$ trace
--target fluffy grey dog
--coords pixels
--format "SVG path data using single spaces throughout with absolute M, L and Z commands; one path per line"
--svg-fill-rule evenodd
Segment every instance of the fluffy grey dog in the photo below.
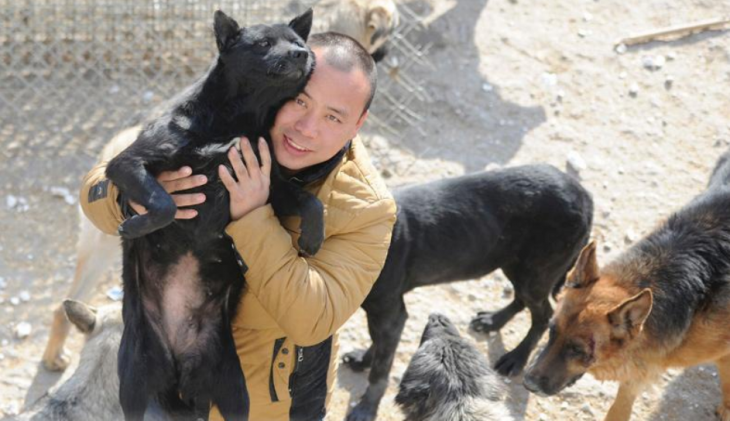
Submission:
M 510 421 L 515 420 L 500 398 L 506 387 L 491 368 L 487 360 L 474 345 L 461 337 L 458 331 L 447 317 L 435 313 L 430 315 L 428 323 L 423 333 L 419 349 L 414 355 L 402 379 L 396 399 L 396 403 L 401 406 L 407 421 Z

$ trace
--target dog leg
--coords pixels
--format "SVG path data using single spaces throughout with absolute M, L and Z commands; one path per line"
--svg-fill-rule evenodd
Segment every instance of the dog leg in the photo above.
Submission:
M 120 382 L 119 389 L 119 399 L 124 415 L 126 421 L 143 421 L 150 394 L 148 390 L 148 368 L 143 353 L 143 344 L 138 335 L 143 335 L 142 332 L 131 333 L 132 328 L 125 327 L 120 345 L 118 359 L 118 374 Z
M 272 177 L 271 202 L 277 217 L 297 215 L 301 217 L 301 234 L 298 241 L 300 252 L 307 256 L 314 256 L 324 242 L 324 211 L 322 203 L 313 195 L 300 187 L 285 181 L 274 173 Z
M 496 312 L 481 311 L 477 315 L 470 323 L 470 328 L 476 332 L 485 333 L 494 332 L 499 330 L 519 312 L 525 308 L 524 302 L 516 296 L 513 301 L 504 308 Z
M 373 327 L 371 335 L 373 340 L 373 358 L 366 391 L 358 404 L 347 417 L 347 421 L 370 421 L 375 420 L 379 404 L 387 388 L 389 375 L 400 338 L 408 316 L 404 303 L 402 302 L 385 308 L 395 309 L 385 313 L 367 312 L 368 324 Z
M 717 413 L 721 421 L 730 421 L 730 354 L 720 359 L 715 362 L 720 376 L 723 399 L 722 402 L 718 408 Z
M 229 327 L 226 333 L 221 333 L 223 352 L 221 366 L 218 374 L 214 392 L 213 399 L 224 419 L 228 421 L 247 421 L 250 407 L 250 403 L 244 375 L 242 371 L 233 338 Z
M 633 404 L 636 398 L 640 393 L 643 388 L 643 384 L 639 383 L 634 383 L 622 382 L 619 387 L 617 395 L 604 420 L 605 421 L 628 421 L 630 418 Z
M 529 358 L 531 352 L 535 347 L 546 330 L 552 313 L 552 309 L 548 300 L 544 300 L 536 304 L 527 303 L 531 313 L 531 326 L 526 336 L 515 349 L 502 356 L 497 362 L 495 366 L 495 370 L 504 376 L 516 376 L 522 372 Z
M 115 259 L 119 258 L 121 251 L 118 238 L 104 234 L 95 227 L 85 216 L 81 214 L 80 232 L 77 247 L 77 257 L 75 273 L 71 286 L 66 298 L 87 303 L 92 298 L 97 286 L 102 279 L 104 274 L 113 266 Z M 43 365 L 49 370 L 54 371 L 64 370 L 70 362 L 70 358 L 64 345 L 70 330 L 70 325 L 63 307 L 60 303 L 53 313 L 53 320 L 47 345 L 42 358 Z

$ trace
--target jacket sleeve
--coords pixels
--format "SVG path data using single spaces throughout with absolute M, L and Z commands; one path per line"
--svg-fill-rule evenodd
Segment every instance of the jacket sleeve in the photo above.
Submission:
M 119 190 L 106 178 L 105 173 L 107 165 L 106 161 L 98 164 L 83 178 L 80 193 L 79 201 L 83 211 L 86 216 L 98 229 L 107 234 L 112 235 L 118 235 L 117 229 L 124 220 L 123 214 L 118 203 Z
M 248 267 L 246 274 L 247 287 L 257 298 L 267 312 L 297 345 L 308 346 L 319 343 L 331 336 L 350 318 L 363 302 L 382 270 L 390 243 L 392 230 L 396 216 L 396 206 L 393 198 L 384 198 L 367 205 L 358 211 L 345 228 L 338 233 L 326 238 L 319 252 L 314 257 L 302 258 L 292 243 L 292 238 L 276 217 L 270 204 L 259 208 L 227 226 L 226 232 L 234 241 L 236 249 Z

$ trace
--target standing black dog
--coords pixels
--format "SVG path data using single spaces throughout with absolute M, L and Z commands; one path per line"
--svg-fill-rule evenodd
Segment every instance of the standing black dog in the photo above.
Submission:
M 532 325 L 526 336 L 517 347 L 500 358 L 495 368 L 501 375 L 515 375 L 521 372 L 535 346 L 546 329 L 552 313 L 549 297 L 551 292 L 559 288 L 589 237 L 592 225 L 593 205 L 590 194 L 573 178 L 548 165 L 532 165 L 479 173 L 398 189 L 394 193 L 398 209 L 398 216 L 384 268 L 362 307 L 366 310 L 372 344 L 366 352 L 356 351 L 345 355 L 344 362 L 356 372 L 371 367 L 368 387 L 361 401 L 348 417 L 348 421 L 369 421 L 375 418 L 378 405 L 385 392 L 394 356 L 407 316 L 403 295 L 416 287 L 481 277 L 499 268 L 514 285 L 515 298 L 507 307 L 496 312 L 480 312 L 471 324 L 473 330 L 487 332 L 499 330 L 518 312 L 528 306 L 532 317 Z
M 142 420 L 150 398 L 157 400 L 174 419 L 207 419 L 211 404 L 216 404 L 226 420 L 247 420 L 249 405 L 245 382 L 233 341 L 230 323 L 235 314 L 244 283 L 240 261 L 224 231 L 229 219 L 229 197 L 217 174 L 218 165 L 228 165 L 226 154 L 234 136 L 246 136 L 250 139 L 266 138 L 279 107 L 303 89 L 315 64 L 313 54 L 305 45 L 312 23 L 311 9 L 288 24 L 260 25 L 244 28 L 220 11 L 215 13 L 214 26 L 219 55 L 203 77 L 173 100 L 162 116 L 147 124 L 134 143 L 109 163 L 106 174 L 123 192 L 123 204 L 130 198 L 146 207 L 148 214 L 131 216 L 118 228 L 123 240 L 124 330 L 119 351 L 120 402 L 127 420 Z M 296 213 L 301 215 L 304 240 L 300 244 L 305 253 L 315 254 L 322 240 L 322 207 L 316 198 L 280 179 L 275 166 L 272 176 L 272 203 L 278 216 Z M 206 203 L 197 206 L 198 216 L 194 219 L 173 221 L 176 205 L 155 178 L 160 172 L 177 168 L 189 165 L 194 173 L 205 174 L 210 182 L 196 190 L 206 194 Z
M 500 400 L 506 387 L 489 365 L 487 359 L 473 344 L 462 338 L 453 323 L 445 316 L 435 313 L 430 315 L 422 336 L 419 348 L 412 358 L 400 384 L 395 401 L 402 409 L 406 417 L 405 421 L 512 421 L 513 419 L 506 406 Z

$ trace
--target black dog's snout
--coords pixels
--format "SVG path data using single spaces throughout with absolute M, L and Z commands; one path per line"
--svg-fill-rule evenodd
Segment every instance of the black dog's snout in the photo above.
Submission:
M 308 52 L 306 49 L 302 48 L 296 48 L 289 51 L 289 55 L 290 57 L 298 62 L 301 62 L 306 60 L 308 56 Z

